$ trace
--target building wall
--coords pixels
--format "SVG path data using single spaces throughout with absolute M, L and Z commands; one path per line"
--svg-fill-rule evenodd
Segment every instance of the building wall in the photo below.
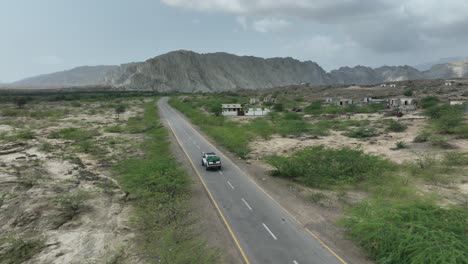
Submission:
M 270 111 L 269 109 L 265 109 L 263 110 L 260 108 L 250 108 L 245 114 L 245 116 L 262 116 L 267 115 Z

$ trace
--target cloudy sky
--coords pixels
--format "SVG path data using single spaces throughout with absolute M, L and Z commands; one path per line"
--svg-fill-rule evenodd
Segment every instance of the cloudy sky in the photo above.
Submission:
M 0 0 L 0 82 L 8 82 L 34 75 L 62 70 L 82 65 L 116 64 L 144 60 L 169 51 L 181 49 L 192 50 L 203 53 L 221 51 L 242 55 L 269 57 L 289 56 L 302 60 L 313 60 L 328 70 L 344 66 L 366 65 L 372 66 L 409 64 L 413 65 L 446 57 L 468 56 L 468 1 L 464 0 L 259 0 L 29 0 Z

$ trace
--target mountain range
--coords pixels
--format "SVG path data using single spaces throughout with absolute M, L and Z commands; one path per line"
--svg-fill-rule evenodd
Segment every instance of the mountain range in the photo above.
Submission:
M 468 60 L 463 60 L 433 65 L 429 70 L 421 71 L 408 65 L 402 66 L 385 66 L 377 68 L 372 68 L 363 66 L 345 67 L 327 72 L 316 63 L 311 61 L 300 61 L 289 57 L 285 58 L 270 58 L 266 59 L 252 56 L 241 56 L 225 53 L 213 53 L 201 54 L 190 51 L 180 50 L 161 55 L 142 62 L 105 66 L 84 66 L 65 71 L 42 75 L 21 80 L 9 85 L 18 87 L 79 86 L 103 85 L 130 90 L 143 90 L 193 92 L 207 92 L 226 91 L 238 89 L 263 89 L 305 83 L 313 85 L 336 85 L 357 84 L 366 85 L 405 80 L 428 79 L 468 78 Z

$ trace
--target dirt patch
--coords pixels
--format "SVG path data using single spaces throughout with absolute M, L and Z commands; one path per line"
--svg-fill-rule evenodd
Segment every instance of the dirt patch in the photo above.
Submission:
M 30 129 L 35 133 L 33 138 L 10 142 L 0 142 L 0 237 L 13 237 L 25 240 L 38 239 L 43 241 L 40 251 L 24 263 L 105 263 L 110 260 L 125 259 L 125 263 L 142 263 L 135 253 L 134 233 L 130 222 L 132 209 L 125 201 L 126 194 L 122 191 L 110 170 L 110 165 L 123 158 L 137 153 L 127 151 L 132 144 L 138 144 L 143 139 L 138 135 L 120 135 L 124 140 L 106 141 L 107 134 L 102 133 L 105 126 L 117 122 L 112 116 L 112 110 L 95 109 L 89 104 L 85 104 L 81 107 L 67 107 L 67 102 L 57 103 L 40 102 L 29 106 L 29 111 L 40 109 L 62 111 L 65 107 L 68 113 L 61 118 L 44 118 L 40 120 L 24 116 L 14 117 L 0 117 L 0 121 L 18 125 L 0 126 L 1 130 L 10 133 L 16 129 Z M 77 147 L 80 142 L 49 138 L 50 132 L 67 127 L 75 127 L 86 130 L 93 129 L 101 133 L 102 137 L 94 138 L 96 147 L 109 150 L 93 154 L 85 153 Z M 132 106 L 120 118 L 124 120 L 143 112 L 137 101 L 126 101 Z M 88 115 L 83 113 L 92 109 Z

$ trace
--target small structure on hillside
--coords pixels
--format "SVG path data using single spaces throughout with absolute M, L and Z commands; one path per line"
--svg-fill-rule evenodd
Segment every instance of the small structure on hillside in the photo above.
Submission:
M 250 103 L 251 104 L 255 104 L 260 102 L 261 101 L 257 98 L 250 98 L 249 104 Z
M 337 101 L 337 105 L 342 106 L 346 106 L 351 105 L 353 104 L 353 100 L 351 99 L 341 99 Z
M 461 100 L 450 100 L 450 105 L 462 105 L 466 103 L 467 103 L 467 101 Z
M 388 101 L 385 99 L 377 99 L 370 97 L 364 97 L 362 101 L 360 101 L 361 104 L 376 103 L 383 103 Z
M 263 98 L 263 102 L 277 103 L 275 102 L 277 101 L 276 98 L 272 97 L 271 95 L 267 95 L 267 96 Z
M 446 86 L 452 86 L 453 84 L 453 82 L 452 81 L 448 81 L 443 84 Z
M 225 116 L 234 116 L 243 115 L 244 113 L 241 104 L 222 104 L 222 115 Z
M 415 98 L 403 97 L 399 97 L 401 98 L 392 98 L 390 99 L 388 104 L 389 108 L 394 109 L 409 111 L 411 111 L 416 110 L 417 104 L 417 102 Z
M 245 116 L 262 116 L 266 115 L 271 111 L 270 109 L 260 108 L 250 108 L 245 112 Z
M 325 98 L 325 104 L 333 104 L 335 102 L 334 98 L 330 97 L 326 97 L 328 98 Z

